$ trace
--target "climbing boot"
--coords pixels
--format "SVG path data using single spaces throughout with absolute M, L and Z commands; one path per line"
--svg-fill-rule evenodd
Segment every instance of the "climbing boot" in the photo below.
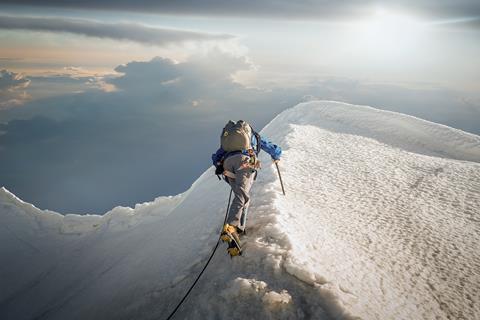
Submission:
M 242 254 L 242 250 L 238 243 L 234 240 L 229 243 L 229 248 L 228 246 L 227 251 L 232 258 L 235 256 L 237 256 Z
M 234 233 L 235 234 L 237 234 L 237 229 L 235 226 L 227 224 L 225 224 L 222 231 L 221 235 L 221 239 L 223 242 L 227 242 L 229 243 L 232 241 Z

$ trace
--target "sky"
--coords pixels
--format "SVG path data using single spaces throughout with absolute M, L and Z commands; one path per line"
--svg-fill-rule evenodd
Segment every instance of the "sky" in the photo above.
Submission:
M 174 195 L 187 190 L 200 174 L 210 166 L 210 155 L 218 148 L 220 130 L 229 119 L 245 119 L 259 130 L 280 112 L 300 102 L 316 99 L 336 100 L 405 113 L 460 129 L 475 134 L 480 134 L 480 5 L 477 1 L 389 1 L 388 5 L 377 1 L 249 1 L 17 1 L 0 1 L 0 183 L 21 198 L 41 208 L 67 213 L 103 213 L 117 205 L 133 205 L 163 195 Z

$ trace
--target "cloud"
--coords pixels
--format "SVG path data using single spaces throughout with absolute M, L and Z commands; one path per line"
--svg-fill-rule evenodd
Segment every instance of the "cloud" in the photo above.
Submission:
M 0 70 L 0 110 L 12 107 L 21 105 L 26 102 L 30 98 L 27 94 L 24 89 L 28 87 L 31 81 L 31 80 L 24 77 L 23 75 L 5 70 Z
M 30 80 L 26 78 L 22 75 L 17 73 L 11 72 L 7 70 L 1 70 L 0 73 L 0 90 L 3 91 L 7 91 L 19 89 L 26 88 L 30 82 Z
M 219 41 L 233 39 L 233 35 L 221 34 L 213 34 L 175 29 L 159 28 L 154 28 L 139 24 L 129 23 L 107 23 L 90 20 L 66 18 L 43 18 L 19 16 L 5 16 L 0 16 L 0 29 L 17 30 L 25 30 L 55 32 L 64 32 L 99 38 L 107 38 L 115 40 L 126 40 L 144 44 L 161 46 L 176 43 L 207 41 Z
M 24 60 L 22 58 L 6 57 L 0 57 L 0 61 L 5 62 L 20 61 Z
M 177 63 L 169 59 L 158 57 L 152 59 L 151 61 L 141 62 L 134 61 L 124 65 L 118 66 L 115 71 L 123 74 L 122 76 L 108 81 L 118 88 L 128 90 L 132 92 L 136 91 L 149 92 L 145 94 L 162 94 L 162 89 L 173 91 L 183 88 L 185 97 L 190 97 L 193 95 L 217 95 L 218 90 L 228 90 L 239 85 L 234 83 L 232 77 L 236 72 L 244 70 L 249 70 L 252 66 L 245 57 L 238 57 L 215 50 L 212 50 L 206 55 L 191 57 L 189 61 Z
M 85 69 L 73 68 L 66 67 L 62 72 L 56 72 L 46 73 L 42 75 L 28 76 L 28 79 L 22 75 L 14 74 L 22 82 L 14 84 L 7 89 L 0 89 L 0 109 L 8 109 L 17 106 L 21 106 L 28 102 L 31 103 L 37 100 L 45 101 L 46 98 L 76 94 L 100 91 L 110 92 L 116 90 L 115 86 L 107 82 L 109 79 L 115 76 L 110 74 L 105 75 L 95 74 Z M 25 113 L 27 108 L 13 108 L 7 112 L 0 112 L 0 122 L 4 122 L 14 118 L 19 115 Z M 6 86 L 5 79 L 0 79 L 0 80 Z
M 107 82 L 104 77 L 91 77 L 93 78 L 89 78 L 85 84 L 90 88 L 97 89 L 101 90 L 105 92 L 114 92 L 118 89 L 112 84 Z
M 303 0 L 299 1 L 283 0 L 246 0 L 242 1 L 228 0 L 212 0 L 198 1 L 194 0 L 178 1 L 173 0 L 161 1 L 154 0 L 120 1 L 111 0 L 97 1 L 92 0 L 82 1 L 51 0 L 47 1 L 23 0 L 7 0 L 2 2 L 9 4 L 50 7 L 75 8 L 110 10 L 118 10 L 142 12 L 153 12 L 167 14 L 213 16 L 230 16 L 292 19 L 348 19 L 355 15 L 369 15 L 378 7 L 380 2 L 376 0 L 359 1 L 355 0 L 336 1 L 332 0 Z M 465 17 L 480 16 L 480 3 L 476 0 L 397 0 L 381 4 L 386 9 L 399 10 L 417 13 L 435 19 L 443 19 Z
M 476 16 L 478 17 L 467 17 L 454 19 L 450 19 L 438 20 L 431 23 L 431 25 L 442 27 L 448 29 L 473 29 L 480 28 L 480 16 Z

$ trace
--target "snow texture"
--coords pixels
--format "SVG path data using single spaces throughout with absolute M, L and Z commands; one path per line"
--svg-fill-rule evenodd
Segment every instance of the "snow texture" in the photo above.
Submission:
M 179 319 L 480 319 L 480 137 L 451 128 L 401 114 L 329 101 L 315 101 L 301 104 L 280 114 L 261 132 L 285 149 L 280 165 L 287 194 L 282 195 L 275 169 L 267 155 L 262 154 L 263 167 L 252 190 L 252 205 L 247 225 L 245 256 L 229 259 L 222 244 L 204 275 L 176 315 Z M 217 240 L 225 212 L 229 190 L 226 184 L 217 180 L 212 167 L 200 177 L 187 192 L 174 197 L 161 197 L 133 208 L 118 207 L 103 215 L 66 215 L 40 210 L 16 197 L 5 189 L 0 189 L 0 319 L 165 319 L 173 309 L 199 273 Z

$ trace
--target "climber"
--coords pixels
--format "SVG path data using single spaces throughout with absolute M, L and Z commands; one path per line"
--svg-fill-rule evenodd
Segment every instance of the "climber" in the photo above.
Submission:
M 231 205 L 228 213 L 227 222 L 223 228 L 221 239 L 229 244 L 228 252 L 232 256 L 241 254 L 241 248 L 239 235 L 245 234 L 245 229 L 248 207 L 250 203 L 250 197 L 249 193 L 261 164 L 257 157 L 261 149 L 269 153 L 274 162 L 279 162 L 282 151 L 281 148 L 255 132 L 249 124 L 242 120 L 235 122 L 229 121 L 223 129 L 221 137 L 221 146 L 212 157 L 213 164 L 217 168 L 215 172 L 219 177 L 221 174 L 231 187 L 234 194 L 234 198 Z

